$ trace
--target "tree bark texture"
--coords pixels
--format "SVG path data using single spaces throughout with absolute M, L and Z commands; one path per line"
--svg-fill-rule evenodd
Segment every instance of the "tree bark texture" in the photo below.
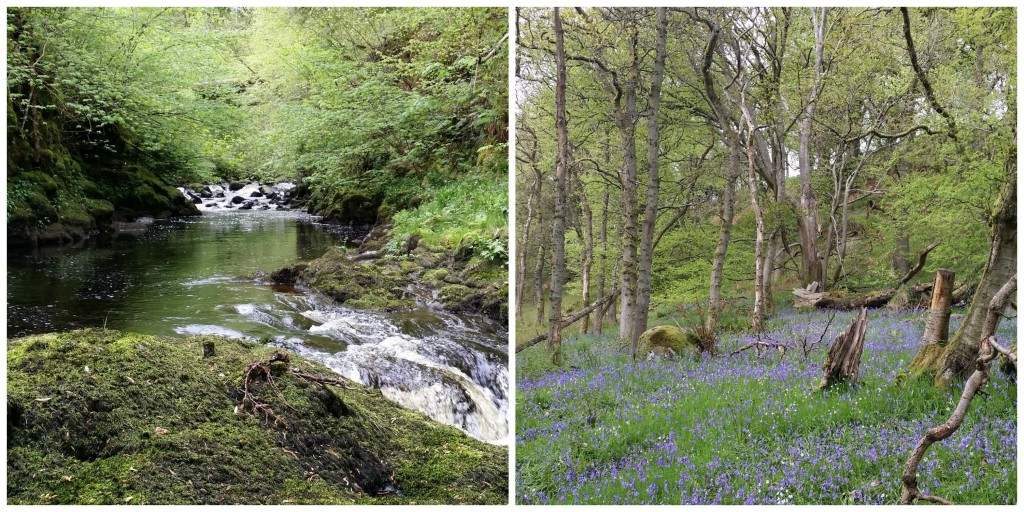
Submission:
M 557 149 L 554 184 L 555 192 L 555 203 L 551 242 L 552 248 L 552 260 L 550 294 L 548 345 L 553 363 L 558 366 L 561 362 L 562 297 L 565 268 L 565 230 L 566 180 L 568 149 L 567 124 L 565 110 L 566 69 L 563 33 L 560 12 L 556 6 L 553 13 L 556 44 L 555 59 L 556 67 L 555 108 Z
M 856 382 L 859 371 L 859 366 L 862 355 L 867 324 L 867 308 L 861 308 L 860 312 L 855 318 L 848 329 L 837 336 L 830 347 L 823 368 L 823 377 L 819 388 L 825 388 L 842 381 Z

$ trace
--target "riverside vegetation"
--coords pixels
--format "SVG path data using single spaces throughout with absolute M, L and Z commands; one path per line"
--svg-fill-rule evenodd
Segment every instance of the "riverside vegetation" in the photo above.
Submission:
M 890 504 L 923 501 L 989 504 L 1017 503 L 1015 305 L 1007 301 L 1017 286 L 1016 11 L 1002 8 L 522 8 L 517 10 L 517 226 L 516 353 L 516 501 L 525 504 Z
M 397 312 L 437 304 L 460 315 L 483 318 L 500 333 L 507 318 L 507 21 L 504 9 L 158 8 L 13 8 L 8 10 L 8 243 L 14 249 L 31 252 L 45 245 L 102 246 L 114 235 L 174 219 L 210 213 L 203 184 L 230 184 L 230 189 L 289 182 L 288 206 L 369 235 L 299 262 L 240 277 L 321 296 L 343 310 Z M 507 448 L 484 443 L 395 405 L 380 394 L 300 356 L 244 339 L 150 336 L 101 328 L 8 340 L 8 500 L 19 503 L 501 503 L 507 500 Z M 201 345 L 212 342 L 216 354 L 204 359 Z M 101 325 L 91 316 L 78 325 Z

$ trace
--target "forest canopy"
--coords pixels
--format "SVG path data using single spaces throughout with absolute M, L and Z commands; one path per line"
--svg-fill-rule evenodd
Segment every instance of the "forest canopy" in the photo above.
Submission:
M 893 286 L 915 266 L 920 254 L 937 242 L 913 283 L 929 281 L 938 267 L 956 269 L 958 285 L 976 286 L 986 265 L 994 204 L 1015 174 L 1016 78 L 1016 30 L 1014 9 L 885 9 L 841 8 L 774 8 L 668 9 L 661 20 L 656 9 L 561 9 L 565 71 L 566 163 L 564 211 L 566 316 L 619 288 L 624 296 L 595 310 L 596 320 L 644 298 L 644 274 L 649 272 L 649 309 L 657 318 L 699 304 L 711 325 L 721 310 L 748 312 L 754 305 L 756 225 L 763 222 L 760 256 L 765 312 L 792 302 L 790 289 L 817 283 L 821 290 L 853 295 Z M 517 211 L 519 284 L 516 307 L 523 339 L 542 331 L 549 318 L 545 305 L 552 283 L 557 212 L 557 47 L 551 9 L 518 9 Z
M 507 20 L 504 9 L 281 8 L 13 8 L 8 10 L 8 230 L 30 236 L 55 223 L 87 229 L 114 216 L 190 212 L 168 186 L 233 180 L 298 181 L 312 211 L 336 220 L 371 222 L 432 201 L 436 191 L 454 187 L 488 196 L 473 203 L 483 209 L 472 213 L 476 238 L 490 238 L 507 208 Z M 458 188 L 463 180 L 488 186 Z M 445 237 L 426 228 L 424 238 Z

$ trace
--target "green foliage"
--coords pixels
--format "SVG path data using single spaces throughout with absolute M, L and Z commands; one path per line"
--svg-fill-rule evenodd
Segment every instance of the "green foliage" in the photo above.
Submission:
M 476 252 L 489 261 L 507 262 L 507 235 L 502 235 L 507 226 L 508 188 L 506 179 L 500 175 L 477 175 L 428 191 L 429 199 L 418 207 L 396 213 L 393 217 L 394 224 L 391 233 L 392 244 L 400 244 L 409 234 L 416 234 L 422 237 L 422 241 L 430 246 L 455 250 L 464 243 L 473 246 Z

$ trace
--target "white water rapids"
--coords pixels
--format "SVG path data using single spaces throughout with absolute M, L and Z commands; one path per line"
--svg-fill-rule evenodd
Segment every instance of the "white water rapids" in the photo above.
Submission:
M 381 390 L 385 397 L 409 409 L 420 412 L 437 421 L 454 426 L 483 441 L 498 444 L 508 443 L 508 379 L 507 350 L 495 336 L 481 333 L 478 326 L 469 325 L 458 317 L 441 311 L 418 310 L 406 313 L 384 313 L 354 310 L 324 304 L 315 297 L 278 293 L 279 304 L 267 305 L 241 304 L 235 306 L 236 312 L 255 322 L 294 333 L 275 337 L 274 343 L 320 363 L 352 380 Z M 307 343 L 310 335 L 343 343 L 348 346 L 339 351 L 330 350 L 322 343 Z

